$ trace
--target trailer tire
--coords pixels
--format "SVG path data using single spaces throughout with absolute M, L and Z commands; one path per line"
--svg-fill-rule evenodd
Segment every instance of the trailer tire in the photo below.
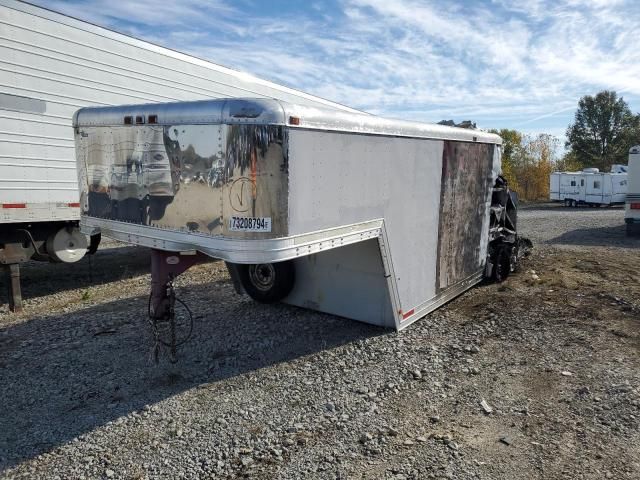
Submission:
M 504 245 L 501 245 L 496 253 L 494 270 L 493 273 L 493 277 L 496 282 L 499 283 L 503 282 L 514 269 L 512 262 L 511 255 L 512 247 Z
M 286 261 L 284 262 L 259 264 L 237 265 L 240 280 L 245 291 L 251 298 L 260 303 L 275 303 L 285 298 L 291 291 L 295 282 L 295 269 L 292 261 Z

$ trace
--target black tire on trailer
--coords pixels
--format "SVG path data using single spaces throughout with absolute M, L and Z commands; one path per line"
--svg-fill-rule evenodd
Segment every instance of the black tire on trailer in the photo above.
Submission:
M 564 201 L 564 206 L 566 207 L 570 207 L 570 203 L 571 201 L 569 199 L 565 198 Z
M 511 248 L 505 245 L 501 245 L 496 253 L 494 270 L 493 275 L 494 280 L 499 283 L 503 282 L 508 276 L 511 272 L 512 268 L 511 263 Z
M 285 261 L 276 263 L 237 265 L 239 277 L 243 287 L 246 292 L 251 298 L 260 303 L 275 303 L 285 298 L 291 291 L 295 283 L 295 269 L 292 261 Z

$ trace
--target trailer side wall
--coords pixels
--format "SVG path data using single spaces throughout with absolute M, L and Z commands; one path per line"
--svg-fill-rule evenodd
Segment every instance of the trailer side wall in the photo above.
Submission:
M 320 230 L 382 218 L 388 241 L 386 247 L 391 252 L 401 320 L 404 312 L 417 311 L 457 284 L 477 274 L 483 268 L 486 257 L 486 240 L 491 192 L 496 173 L 495 162 L 499 165 L 499 155 L 495 146 L 490 144 L 349 134 L 298 129 L 291 129 L 289 134 L 290 182 L 289 220 L 291 234 Z M 312 302 L 322 310 L 322 300 L 331 298 L 333 286 L 327 282 L 324 289 L 310 292 Z

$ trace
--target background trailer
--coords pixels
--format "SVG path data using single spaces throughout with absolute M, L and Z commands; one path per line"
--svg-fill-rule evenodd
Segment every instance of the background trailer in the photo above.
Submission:
M 640 145 L 631 148 L 629 152 L 628 171 L 628 191 L 625 204 L 625 218 L 627 235 L 640 237 Z
M 301 104 L 318 105 L 353 112 L 350 108 L 187 55 L 124 35 L 35 6 L 12 0 L 0 0 L 0 261 L 12 274 L 13 291 L 10 295 L 14 309 L 20 305 L 18 263 L 31 259 L 71 262 L 79 260 L 87 251 L 87 239 L 78 232 L 79 210 L 76 167 L 71 119 L 77 108 L 90 105 L 99 106 L 245 96 L 277 98 Z M 97 247 L 98 238 L 93 238 L 93 249 Z
M 623 204 L 627 193 L 627 165 L 613 165 L 610 173 L 602 173 L 596 168 L 586 168 L 580 172 L 554 172 L 550 174 L 550 200 L 561 201 L 567 206 L 577 207 L 581 205 L 592 206 Z
M 484 272 L 502 279 L 515 265 L 517 249 L 514 202 L 499 174 L 501 137 L 472 130 L 383 119 L 364 115 L 261 99 L 230 99 L 168 104 L 81 109 L 74 118 L 81 195 L 82 229 L 89 236 L 100 232 L 115 239 L 155 248 L 152 267 L 152 317 L 165 317 L 167 284 L 202 254 L 225 260 L 236 285 L 261 302 L 281 301 L 399 330 L 480 281 Z

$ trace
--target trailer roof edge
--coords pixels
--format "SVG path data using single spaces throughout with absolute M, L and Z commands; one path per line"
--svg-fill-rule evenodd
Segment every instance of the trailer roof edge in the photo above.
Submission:
M 154 124 L 161 125 L 223 123 L 228 124 L 259 124 L 284 125 L 295 128 L 366 134 L 451 140 L 497 144 L 502 144 L 502 139 L 497 135 L 481 131 L 440 125 L 384 118 L 371 115 L 294 104 L 279 100 L 264 98 L 228 98 L 207 100 L 118 106 L 112 107 L 86 107 L 79 110 L 73 116 L 73 127 L 108 126 L 117 126 L 124 125 L 124 118 L 141 116 L 147 118 L 154 115 Z

